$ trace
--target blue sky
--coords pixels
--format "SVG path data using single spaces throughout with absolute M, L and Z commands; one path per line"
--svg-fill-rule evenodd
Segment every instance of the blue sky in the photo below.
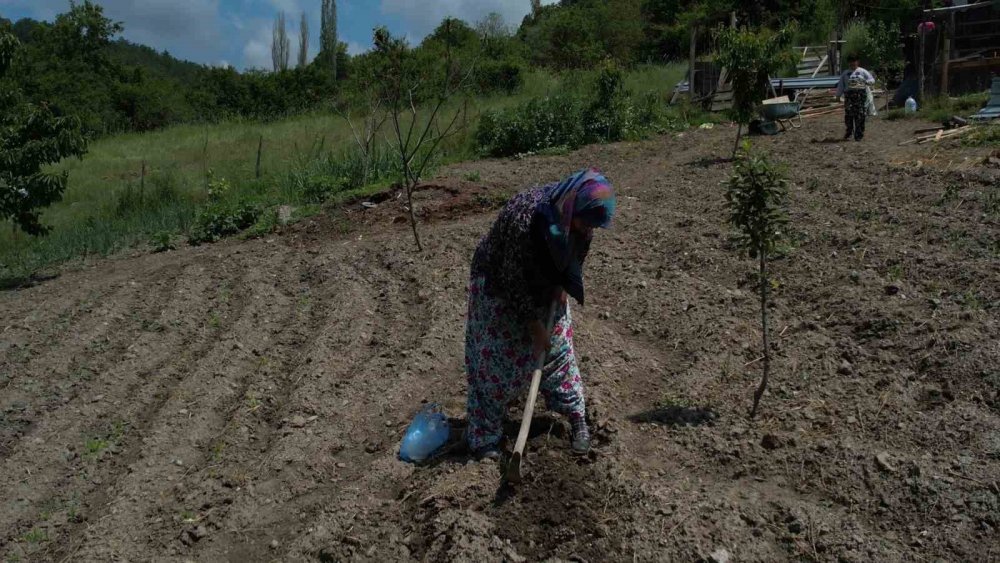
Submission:
M 291 36 L 297 39 L 300 14 L 307 12 L 311 38 L 310 59 L 318 49 L 320 0 L 96 0 L 104 9 L 107 16 L 124 24 L 124 36 L 131 41 L 148 45 L 158 50 L 166 50 L 181 58 L 212 65 L 232 65 L 238 68 L 270 68 L 270 43 L 273 18 L 279 10 L 285 10 Z M 448 15 L 474 22 L 491 12 L 499 12 L 512 27 L 516 27 L 530 8 L 530 0 L 338 0 L 339 29 L 341 40 L 348 44 L 352 53 L 362 52 L 370 46 L 372 28 L 386 24 L 394 33 L 406 36 L 413 42 L 419 41 Z M 68 8 L 69 0 L 0 0 L 0 16 L 14 20 L 26 17 L 48 20 Z M 293 61 L 297 50 L 297 41 L 293 40 Z

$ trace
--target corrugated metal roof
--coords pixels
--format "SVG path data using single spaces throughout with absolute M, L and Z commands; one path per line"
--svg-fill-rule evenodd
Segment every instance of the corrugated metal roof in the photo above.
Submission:
M 771 79 L 772 86 L 776 89 L 781 88 L 791 90 L 803 90 L 815 88 L 826 89 L 835 88 L 840 80 L 837 76 L 821 76 L 812 78 L 797 78 L 793 77 L 785 78 L 775 78 Z M 674 94 L 685 94 L 689 92 L 689 85 L 687 79 L 677 84 L 674 89 Z
M 838 76 L 821 76 L 812 78 L 775 78 L 771 79 L 771 84 L 776 88 L 782 87 L 788 89 L 832 88 L 836 87 L 840 79 Z
M 924 10 L 924 14 L 939 14 L 944 13 L 966 11 L 972 9 L 984 8 L 992 3 L 987 1 L 983 2 L 970 3 L 952 6 Z

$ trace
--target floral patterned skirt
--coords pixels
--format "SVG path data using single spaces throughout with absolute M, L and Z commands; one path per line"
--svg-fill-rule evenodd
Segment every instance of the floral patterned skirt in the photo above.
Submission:
M 530 384 L 532 373 L 537 366 L 532 358 L 531 338 L 527 327 L 516 319 L 507 305 L 500 299 L 486 295 L 484 276 L 474 276 L 470 281 L 465 350 L 466 369 L 468 382 L 467 410 L 469 427 L 467 436 L 470 448 L 474 451 L 498 444 L 502 437 L 502 427 L 508 404 L 522 395 Z M 583 418 L 585 411 L 584 388 L 574 353 L 572 321 L 569 308 L 566 304 L 558 309 L 540 389 L 549 409 L 567 416 L 572 420 Z

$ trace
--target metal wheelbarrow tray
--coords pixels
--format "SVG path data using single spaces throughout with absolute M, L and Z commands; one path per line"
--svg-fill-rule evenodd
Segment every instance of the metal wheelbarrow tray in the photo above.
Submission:
M 800 102 L 786 102 L 768 103 L 766 100 L 762 108 L 762 115 L 766 120 L 779 123 L 785 131 L 787 127 L 796 128 L 801 128 Z

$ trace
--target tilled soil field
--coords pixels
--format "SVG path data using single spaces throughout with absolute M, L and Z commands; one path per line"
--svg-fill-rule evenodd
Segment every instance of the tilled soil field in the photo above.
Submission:
M 0 552 L 7 561 L 285 561 L 512 561 L 997 560 L 1000 556 L 1000 185 L 968 155 L 949 160 L 947 147 L 896 147 L 917 125 L 875 122 L 865 143 L 838 143 L 842 125 L 833 117 L 808 122 L 807 128 L 757 142 L 789 166 L 792 240 L 774 266 L 773 385 L 755 422 L 745 416 L 761 369 L 754 265 L 731 249 L 722 194 L 734 130 L 720 127 L 630 144 L 590 147 L 565 156 L 477 162 L 451 167 L 420 194 L 425 252 L 416 254 L 398 202 L 390 197 L 370 210 L 355 205 L 265 239 L 99 261 L 38 285 L 0 294 Z M 395 451 L 407 423 L 423 402 L 440 402 L 453 417 L 463 415 L 465 384 L 462 362 L 467 268 L 474 246 L 505 197 L 521 187 L 555 180 L 584 165 L 600 165 L 618 186 L 622 212 L 613 231 L 599 233 L 588 264 L 589 304 L 576 310 L 577 338 L 598 440 L 594 455 L 581 461 L 569 455 L 563 422 L 540 416 L 529 450 L 530 475 L 517 490 L 500 486 L 500 467 L 453 456 L 422 468 L 398 462 Z

